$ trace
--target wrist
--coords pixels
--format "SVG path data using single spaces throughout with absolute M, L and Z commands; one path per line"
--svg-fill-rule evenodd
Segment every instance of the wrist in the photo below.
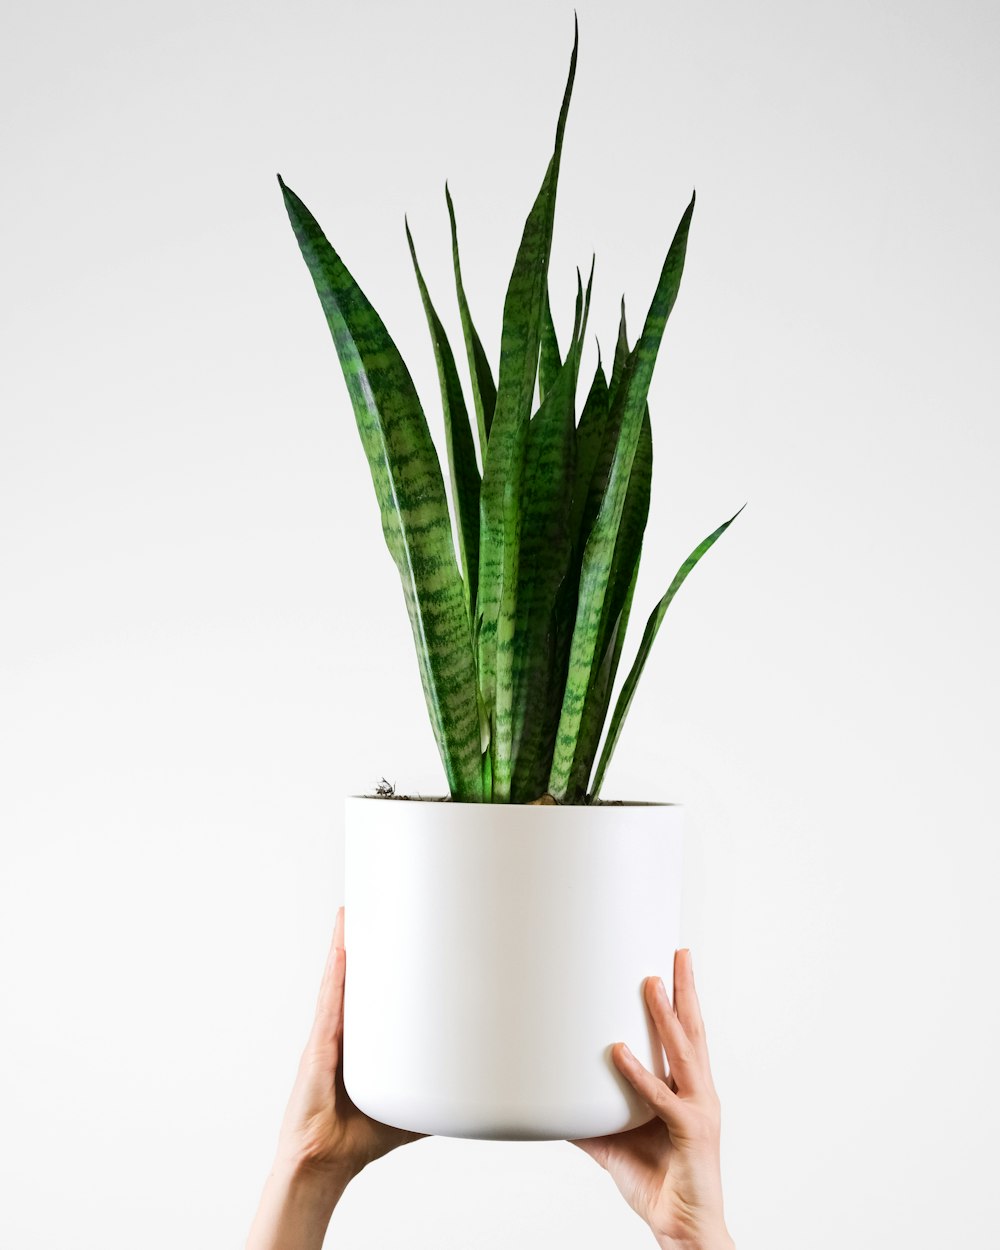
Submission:
M 334 1193 L 338 1198 L 362 1168 L 341 1160 L 321 1160 L 306 1154 L 287 1153 L 279 1150 L 272 1168 L 272 1174 L 282 1183 L 305 1195 L 318 1197 Z
M 661 1250 L 735 1250 L 735 1244 L 724 1225 L 713 1233 L 700 1234 L 681 1239 L 661 1236 L 654 1233 L 657 1243 Z
M 296 1161 L 279 1154 L 268 1177 L 247 1246 L 247 1250 L 275 1250 L 292 1245 L 305 1250 L 321 1250 L 332 1214 L 350 1178 L 347 1174 L 309 1166 L 306 1161 Z

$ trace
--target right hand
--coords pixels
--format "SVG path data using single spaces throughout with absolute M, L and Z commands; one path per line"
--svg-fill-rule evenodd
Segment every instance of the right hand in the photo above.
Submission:
M 278 1156 L 292 1171 L 331 1176 L 337 1182 L 352 1178 L 368 1164 L 398 1146 L 418 1140 L 423 1134 L 388 1126 L 368 1116 L 355 1105 L 345 1089 L 342 1070 L 346 952 L 344 945 L 344 906 L 337 911 L 334 933 L 319 995 L 313 1027 L 301 1060 L 280 1133 Z
M 648 977 L 644 983 L 645 1001 L 668 1059 L 669 1075 L 666 1081 L 658 1079 L 619 1041 L 611 1050 L 616 1066 L 657 1115 L 651 1122 L 622 1133 L 573 1141 L 608 1171 L 628 1203 L 649 1225 L 662 1250 L 732 1250 L 733 1244 L 724 1221 L 720 1161 L 720 1106 L 711 1075 L 705 1033 L 694 985 L 689 950 L 675 952 L 673 1008 L 659 977 Z

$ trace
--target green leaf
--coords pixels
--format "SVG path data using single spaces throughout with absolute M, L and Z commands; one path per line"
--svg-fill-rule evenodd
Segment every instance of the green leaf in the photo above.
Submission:
M 405 221 L 407 239 L 430 332 L 441 390 L 447 450 L 456 514 L 466 602 L 471 626 L 475 618 L 475 598 L 478 584 L 480 480 L 472 431 L 454 357 L 443 326 L 435 310 L 420 269 L 410 228 Z
M 592 263 L 585 294 L 582 319 L 579 324 L 579 331 L 578 336 L 580 343 L 580 350 L 582 350 L 583 341 L 585 337 L 590 307 L 594 272 L 596 261 L 596 254 L 592 254 Z M 578 269 L 578 286 L 579 288 L 580 275 Z
M 547 284 L 543 312 L 538 386 L 540 404 L 555 382 L 563 365 L 551 312 L 549 290 Z M 586 322 L 589 311 L 594 268 L 593 259 L 584 302 L 581 274 L 577 269 L 577 294 L 574 327 L 572 338 L 582 340 L 585 334 Z
M 581 556 L 586 536 L 583 526 L 583 516 L 588 500 L 590 484 L 599 452 L 602 445 L 609 412 L 609 387 L 599 358 L 592 384 L 584 404 L 577 431 L 577 472 L 574 491 L 572 527 L 574 534 L 578 536 Z
M 453 201 L 447 185 L 445 189 L 451 229 L 453 260 L 458 302 L 470 373 L 479 435 L 480 454 L 484 463 L 490 430 L 496 402 L 496 388 L 486 354 L 472 320 L 463 283 L 460 264 L 456 222 Z
M 608 596 L 597 653 L 603 657 L 592 689 L 588 692 L 575 754 L 574 775 L 579 793 L 584 795 L 606 717 L 627 625 L 639 564 L 650 499 L 652 472 L 652 434 L 647 402 L 634 458 L 613 557 Z M 611 438 L 598 451 L 599 465 L 593 473 L 589 491 L 591 514 L 582 537 L 585 542 L 592 520 L 599 510 L 607 484 L 614 448 Z M 623 299 L 613 372 L 613 387 L 616 388 L 629 352 Z
M 511 778 L 513 674 L 513 638 L 516 621 L 516 586 L 520 524 L 521 472 L 539 359 L 542 313 L 547 283 L 557 182 L 565 125 L 576 67 L 578 40 L 576 31 L 569 73 L 558 121 L 554 151 L 540 190 L 527 219 L 506 296 L 503 319 L 497 401 L 487 449 L 481 493 L 480 568 L 477 644 L 481 688 L 490 720 L 494 801 L 509 801 Z
M 599 794 L 609 764 L 620 735 L 624 721 L 631 706 L 637 684 L 664 616 L 679 587 L 704 554 L 729 527 L 743 509 L 742 506 L 737 513 L 700 543 L 681 566 L 664 595 L 655 606 L 647 622 L 635 661 L 624 683 L 615 707 L 595 778 L 591 797 L 596 798 Z
M 628 357 L 612 401 L 608 424 L 615 446 L 607 487 L 584 549 L 580 578 L 580 588 L 566 685 L 548 789 L 559 802 L 568 800 L 579 784 L 579 762 L 575 755 L 585 703 L 602 661 L 600 642 L 606 635 L 609 600 L 608 592 L 614 554 L 633 462 L 646 409 L 648 390 L 663 332 L 679 288 L 694 202 L 693 195 L 669 248 L 639 342 Z
M 609 389 L 613 392 L 617 389 L 625 363 L 629 353 L 627 338 L 625 302 L 623 295 L 621 305 L 620 320 L 612 371 L 612 375 Z
M 610 384 L 608 388 L 607 411 L 603 425 L 593 431 L 595 446 L 586 480 L 580 483 L 581 492 L 585 491 L 579 523 L 581 549 L 586 542 L 606 494 L 621 428 L 620 421 L 612 423 L 609 419 L 629 352 L 626 331 L 624 298 L 621 305 L 621 316 Z
M 575 340 L 568 357 L 529 425 L 521 503 L 523 520 L 514 639 L 514 674 L 511 800 L 529 803 L 542 795 L 546 788 L 559 713 L 565 668 L 560 672 L 557 656 L 557 604 L 559 592 L 568 572 L 573 544 L 570 516 L 576 441 L 574 402 L 579 346 Z
M 482 756 L 482 791 L 485 801 L 489 802 L 492 795 L 492 761 L 488 740 Z
M 561 368 L 562 361 L 552 317 L 548 287 L 546 286 L 543 314 L 538 381 L 539 395 L 539 403 L 543 402 L 546 394 L 550 391 Z
M 629 618 L 650 502 L 652 471 L 652 434 L 647 404 L 633 463 L 610 573 L 607 600 L 602 627 L 596 650 L 601 660 L 583 707 L 571 771 L 570 801 L 582 801 L 596 756 L 610 701 Z
M 545 793 L 565 679 L 569 634 L 565 627 L 567 581 L 570 575 L 575 535 L 570 522 L 576 447 L 575 398 L 593 275 L 593 264 L 585 298 L 579 269 L 573 330 L 568 354 L 529 425 L 521 498 L 522 534 L 518 574 L 514 644 L 514 674 L 511 799 L 515 802 L 530 802 Z
M 289 218 L 319 296 L 338 354 L 379 503 L 385 540 L 399 571 L 414 638 L 427 707 L 453 798 L 467 801 L 482 800 L 481 739 L 473 649 L 440 465 L 410 374 L 386 328 L 301 200 L 279 179 Z

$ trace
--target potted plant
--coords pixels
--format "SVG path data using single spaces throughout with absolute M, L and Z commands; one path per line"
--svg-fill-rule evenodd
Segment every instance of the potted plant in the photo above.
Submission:
M 577 420 L 578 375 L 590 304 L 594 262 L 585 289 L 578 270 L 573 334 L 561 353 L 549 304 L 548 270 L 561 151 L 577 60 L 576 35 L 551 158 L 524 228 L 504 304 L 497 380 L 473 322 L 462 281 L 454 207 L 446 186 L 455 278 L 482 468 L 455 357 L 421 272 L 408 222 L 406 231 L 438 368 L 455 522 L 454 533 L 441 468 L 411 376 L 387 329 L 301 199 L 278 176 L 289 217 L 333 335 L 380 507 L 384 536 L 402 581 L 428 712 L 448 781 L 447 802 L 378 796 L 347 799 L 345 898 L 350 967 L 345 1004 L 344 1080 L 354 1103 L 380 1121 L 420 1132 L 497 1139 L 576 1139 L 621 1131 L 651 1118 L 608 1057 L 612 1042 L 624 1039 L 647 1066 L 664 1076 L 662 1053 L 645 1015 L 642 978 L 671 964 L 679 933 L 682 810 L 675 804 L 601 802 L 601 787 L 647 657 L 670 602 L 690 571 L 735 517 L 696 546 L 652 611 L 600 745 L 630 614 L 650 496 L 652 432 L 647 395 L 660 341 L 680 284 L 694 203 L 693 195 L 670 244 L 640 336 L 630 348 L 623 307 L 609 378 L 600 359 Z

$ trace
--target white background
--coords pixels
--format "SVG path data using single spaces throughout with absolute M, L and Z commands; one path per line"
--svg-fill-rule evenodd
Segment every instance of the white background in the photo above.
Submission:
M 443 181 L 455 194 L 469 300 L 495 367 L 504 292 L 521 228 L 547 163 L 572 40 L 570 3 L 61 3 L 5 7 L 0 45 L 3 114 L 0 564 L 0 1011 L 0 1244 L 7 1250 L 171 1250 L 242 1245 L 267 1169 L 342 892 L 342 797 L 388 777 L 408 792 L 442 789 L 403 606 L 332 344 L 285 216 L 275 172 L 304 197 L 391 328 L 440 431 L 433 360 L 402 228 L 407 211 L 427 280 L 458 345 Z M 691 547 L 746 500 L 749 507 L 692 576 L 667 616 L 608 782 L 607 797 L 675 799 L 688 807 L 687 943 L 692 946 L 723 1106 L 726 1209 L 738 1245 L 765 1249 L 983 1246 L 996 1226 L 997 682 L 998 17 L 991 3 L 580 3 L 580 59 L 559 191 L 551 282 L 558 330 L 568 335 L 576 267 L 597 254 L 591 327 L 609 354 L 623 290 L 637 330 L 691 186 L 699 192 L 684 283 L 653 381 L 654 497 L 630 651 L 650 606 Z M 399 1150 L 365 1172 L 335 1212 L 329 1243 L 347 1248 L 644 1247 L 652 1241 L 603 1172 L 571 1146 L 430 1140 Z

